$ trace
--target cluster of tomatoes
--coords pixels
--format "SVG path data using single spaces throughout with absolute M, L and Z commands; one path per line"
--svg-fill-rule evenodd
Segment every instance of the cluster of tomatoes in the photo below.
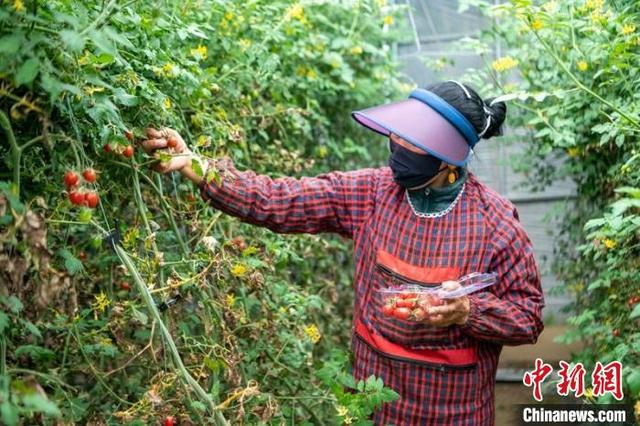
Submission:
M 88 191 L 83 189 L 80 184 L 80 176 L 75 172 L 70 170 L 65 173 L 63 179 L 68 192 L 68 198 L 73 205 L 80 206 L 85 206 L 91 208 L 97 207 L 99 200 L 99 196 L 95 191 L 89 190 Z M 91 184 L 96 182 L 97 178 L 97 174 L 95 170 L 89 167 L 82 172 L 83 181 Z
M 103 150 L 107 153 L 114 152 L 118 154 L 122 155 L 126 158 L 131 158 L 134 154 L 134 147 L 131 145 L 122 146 L 121 144 L 117 144 L 114 146 L 108 143 L 103 145 Z M 131 144 L 135 138 L 133 132 L 128 129 L 125 133 L 126 138 Z
M 438 298 L 434 296 L 408 292 L 405 293 L 398 293 L 385 299 L 381 309 L 383 316 L 391 317 L 403 320 L 414 321 L 424 321 L 428 316 L 428 307 L 441 305 L 442 301 Z

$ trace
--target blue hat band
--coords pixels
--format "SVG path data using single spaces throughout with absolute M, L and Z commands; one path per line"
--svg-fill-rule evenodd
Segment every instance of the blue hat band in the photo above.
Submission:
M 458 130 L 472 149 L 475 146 L 479 140 L 479 138 L 472 124 L 455 108 L 434 93 L 427 90 L 418 88 L 413 91 L 409 97 L 417 100 L 427 105 L 436 111 Z

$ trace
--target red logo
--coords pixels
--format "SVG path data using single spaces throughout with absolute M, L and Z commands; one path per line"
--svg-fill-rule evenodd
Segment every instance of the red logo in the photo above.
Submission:
M 623 400 L 622 379 L 622 364 L 618 361 L 613 361 L 603 366 L 602 362 L 597 362 L 591 375 L 591 384 L 593 389 L 592 393 L 593 397 L 599 397 L 609 393 L 618 400 Z M 564 361 L 559 361 L 560 368 L 557 373 L 560 379 L 556 387 L 557 395 L 566 396 L 571 392 L 577 397 L 585 396 L 585 381 L 586 371 L 582 363 L 578 363 L 572 366 L 568 363 Z M 531 371 L 524 372 L 523 380 L 523 384 L 528 387 L 532 387 L 533 398 L 539 402 L 543 400 L 542 389 L 541 389 L 543 381 L 553 372 L 553 367 L 549 364 L 544 363 L 539 357 L 535 361 L 535 368 Z

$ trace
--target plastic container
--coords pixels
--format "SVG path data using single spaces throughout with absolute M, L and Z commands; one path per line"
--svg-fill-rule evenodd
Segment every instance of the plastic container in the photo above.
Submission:
M 445 290 L 442 285 L 432 286 L 409 284 L 404 284 L 376 290 L 377 304 L 383 316 L 409 321 L 423 321 L 427 316 L 428 307 L 441 305 L 443 300 L 461 297 L 475 292 L 493 285 L 497 282 L 497 273 L 483 273 L 475 272 L 461 277 L 457 281 L 462 285 L 454 290 Z

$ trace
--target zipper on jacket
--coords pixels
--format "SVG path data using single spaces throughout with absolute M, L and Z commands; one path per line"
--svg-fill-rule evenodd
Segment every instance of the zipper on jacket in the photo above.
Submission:
M 403 276 L 388 268 L 380 263 L 376 263 L 376 268 L 385 274 L 391 277 L 396 280 L 407 284 L 428 287 L 436 286 L 440 283 L 428 283 L 410 279 Z
M 476 363 L 461 365 L 456 365 L 438 364 L 425 361 L 420 361 L 409 358 L 401 357 L 393 355 L 388 354 L 373 346 L 356 331 L 354 331 L 354 335 L 363 343 L 369 347 L 372 350 L 381 356 L 398 361 L 410 363 L 425 367 L 434 369 L 443 372 L 449 370 L 470 370 L 476 368 L 477 362 Z

